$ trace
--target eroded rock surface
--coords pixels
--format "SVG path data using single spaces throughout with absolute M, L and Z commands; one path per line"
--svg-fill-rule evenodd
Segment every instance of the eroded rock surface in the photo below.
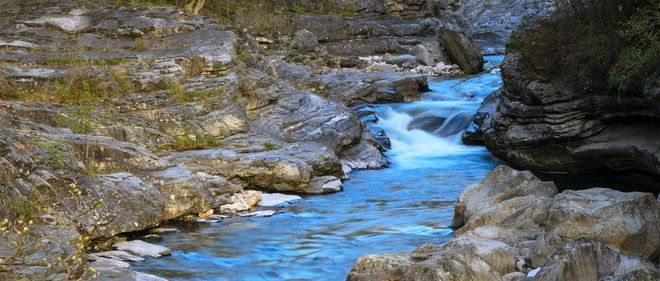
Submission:
M 620 97 L 600 91 L 587 91 L 575 89 L 559 80 L 538 77 L 533 70 L 525 69 L 520 62 L 520 56 L 516 53 L 509 53 L 506 57 L 502 70 L 504 86 L 495 101 L 482 104 L 483 118 L 477 119 L 481 124 L 473 124 L 477 129 L 477 135 L 481 133 L 487 148 L 497 156 L 517 166 L 536 171 L 548 172 L 581 173 L 623 171 L 649 177 L 645 182 L 655 182 L 660 174 L 660 128 L 658 124 L 660 104 L 655 93 L 658 85 L 653 84 L 638 93 L 631 93 Z M 659 192 L 656 184 L 645 184 L 650 191 Z M 649 73 L 649 79 L 654 81 L 656 75 Z

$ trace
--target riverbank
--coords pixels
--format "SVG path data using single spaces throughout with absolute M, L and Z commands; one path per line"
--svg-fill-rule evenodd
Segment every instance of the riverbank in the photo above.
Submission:
M 1 159 L 2 166 L 0 204 L 10 233 L 1 238 L 2 279 L 59 278 L 111 274 L 108 278 L 138 278 L 119 257 L 94 273 L 86 261 L 89 253 L 122 248 L 121 236 L 155 227 L 168 220 L 219 219 L 216 215 L 249 208 L 259 201 L 249 190 L 311 194 L 326 194 L 342 191 L 342 180 L 351 170 L 383 168 L 388 164 L 377 141 L 348 106 L 363 103 L 389 103 L 416 99 L 427 86 L 427 76 L 396 70 L 411 70 L 421 66 L 428 71 L 477 72 L 483 62 L 477 48 L 462 30 L 431 16 L 418 19 L 375 17 L 360 18 L 309 14 L 299 19 L 306 26 L 271 40 L 245 30 L 221 25 L 211 19 L 187 14 L 174 6 L 143 6 L 117 1 L 64 1 L 48 7 L 37 1 L 10 2 L 1 3 L 0 50 L 2 80 L 0 84 Z M 359 26 L 369 26 L 380 31 L 364 35 Z M 346 54 L 339 46 L 349 47 L 360 53 Z M 156 247 L 147 253 L 161 254 L 168 252 Z M 134 248 L 133 254 L 150 256 Z M 371 61 L 377 54 L 385 61 Z M 382 48 L 366 48 L 378 42 Z

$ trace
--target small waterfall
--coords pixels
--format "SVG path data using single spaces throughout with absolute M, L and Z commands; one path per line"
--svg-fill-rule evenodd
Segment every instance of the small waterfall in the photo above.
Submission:
M 479 147 L 472 147 L 461 144 L 460 137 L 463 131 L 469 126 L 474 114 L 485 97 L 501 86 L 501 80 L 498 69 L 493 69 L 490 73 L 456 79 L 432 80 L 429 84 L 430 92 L 423 94 L 421 101 L 404 104 L 379 105 L 368 109 L 376 115 L 377 124 L 371 125 L 378 130 L 382 130 L 389 140 L 391 146 L 388 152 L 395 165 L 412 168 L 427 164 L 426 161 L 436 161 L 440 158 L 468 153 L 472 153 L 477 149 L 484 149 Z

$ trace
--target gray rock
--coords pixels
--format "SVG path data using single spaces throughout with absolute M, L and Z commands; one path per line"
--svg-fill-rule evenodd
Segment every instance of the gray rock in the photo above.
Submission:
M 484 125 L 484 137 L 487 148 L 497 156 L 516 166 L 537 171 L 552 172 L 579 172 L 636 171 L 656 176 L 649 181 L 654 182 L 660 173 L 658 169 L 660 161 L 660 130 L 652 120 L 657 119 L 660 105 L 651 94 L 652 90 L 642 92 L 637 95 L 626 95 L 622 99 L 602 92 L 591 92 L 585 95 L 581 89 L 575 89 L 561 81 L 537 78 L 532 69 L 524 69 L 520 62 L 520 54 L 510 53 L 506 58 L 502 70 L 504 85 L 497 108 L 497 112 Z M 657 185 L 647 184 L 650 190 L 657 192 Z M 483 107 L 493 107 L 489 103 Z M 599 110 L 593 111 L 595 105 Z M 618 120 L 635 120 L 630 122 Z
M 452 225 L 456 227 L 461 227 L 456 234 L 505 241 L 511 243 L 522 240 L 533 240 L 543 229 L 552 198 L 557 192 L 555 185 L 551 182 L 543 182 L 537 178 L 529 171 L 519 172 L 507 166 L 501 165 L 493 170 L 481 183 L 467 188 L 461 195 L 456 206 L 456 211 Z
M 315 34 L 305 29 L 302 29 L 297 31 L 292 39 L 291 44 L 292 46 L 302 52 L 309 52 L 313 51 L 317 48 L 319 44 L 318 39 Z
M 555 253 L 535 276 L 535 280 L 553 281 L 568 280 L 600 280 L 615 273 L 621 260 L 619 253 L 598 242 L 575 241 L 565 245 Z
M 547 256 L 566 243 L 572 240 L 583 239 L 598 241 L 624 254 L 652 259 L 657 257 L 660 246 L 660 239 L 657 234 L 660 226 L 660 219 L 655 198 L 652 194 L 635 192 L 625 193 L 609 189 L 599 188 L 587 189 L 589 190 L 571 191 L 564 191 L 555 197 L 548 211 L 548 216 L 546 224 L 546 232 L 536 251 L 539 260 L 544 260 Z
M 309 187 L 304 190 L 306 193 L 317 194 L 333 193 L 341 191 L 343 188 L 343 184 L 340 179 L 333 176 L 325 176 L 313 178 L 311 182 Z
M 87 195 L 80 198 L 66 198 L 67 206 L 77 206 L 80 201 L 80 208 L 76 209 L 75 221 L 79 228 L 85 230 L 93 239 L 102 237 L 109 238 L 121 233 L 138 231 L 150 228 L 159 224 L 163 215 L 163 199 L 159 191 L 152 185 L 129 173 L 115 173 L 117 174 L 102 175 L 100 179 L 82 182 L 79 186 L 84 189 Z M 98 205 L 98 199 L 103 199 L 102 203 Z M 67 212 L 66 208 L 62 206 L 62 211 Z
M 125 251 L 142 257 L 157 257 L 166 256 L 171 254 L 171 250 L 165 247 L 153 244 L 147 243 L 143 241 L 139 240 L 133 240 L 131 241 L 127 241 L 119 242 L 113 245 L 113 247 L 121 251 Z
M 298 196 L 294 195 L 289 195 L 277 193 L 271 194 L 265 193 L 261 193 L 261 199 L 258 204 L 259 206 L 266 207 L 275 207 L 288 205 L 302 200 L 302 198 Z
M 93 253 L 88 256 L 88 259 L 93 261 L 101 259 L 106 259 L 122 261 L 132 261 L 130 262 L 145 261 L 141 256 L 135 255 L 125 251 L 117 250 L 112 250 L 114 251 L 109 251 Z
M 457 280 L 500 280 L 503 274 L 497 271 L 510 271 L 515 269 L 515 262 L 511 248 L 505 244 L 496 241 L 463 239 L 446 244 L 440 248 L 432 247 L 425 249 L 420 248 L 414 254 L 392 254 L 370 255 L 361 257 L 353 268 L 347 280 L 355 281 L 368 280 Z
M 612 276 L 602 279 L 602 281 L 654 281 L 660 279 L 660 270 L 656 269 L 642 269 L 633 271 L 629 273 L 616 276 Z
M 0 273 L 0 280 L 38 280 L 43 278 L 47 278 L 53 280 L 64 280 L 70 277 L 65 266 L 56 264 L 57 258 L 62 257 L 72 257 L 76 255 L 76 243 L 80 237 L 79 233 L 73 229 L 62 226 L 39 225 L 37 224 L 31 227 L 29 234 L 26 235 L 24 239 L 18 239 L 14 233 L 0 236 L 0 257 L 3 261 L 3 269 Z M 22 254 L 15 255 L 16 249 L 10 241 L 22 241 L 26 246 L 23 250 Z M 79 258 L 86 260 L 85 253 Z M 54 265 L 49 268 L 47 263 L 51 263 Z

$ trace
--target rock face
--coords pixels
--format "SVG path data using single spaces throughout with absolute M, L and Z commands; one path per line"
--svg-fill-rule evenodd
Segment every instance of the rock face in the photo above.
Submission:
M 360 258 L 349 275 L 350 280 L 518 280 L 535 268 L 539 268 L 532 280 L 600 280 L 607 277 L 611 280 L 625 280 L 634 276 L 649 278 L 655 274 L 655 262 L 660 252 L 657 236 L 660 221 L 658 205 L 653 195 L 641 193 L 627 193 L 601 188 L 558 193 L 552 182 L 542 182 L 528 171 L 520 172 L 505 166 L 499 166 L 479 184 L 466 189 L 459 199 L 453 225 L 458 228 L 455 238 L 441 246 L 425 244 L 412 253 L 371 255 Z
M 507 55 L 502 71 L 504 82 L 497 106 L 493 107 L 492 103 L 485 103 L 480 110 L 482 118 L 476 120 L 482 124 L 474 124 L 482 134 L 487 148 L 497 156 L 514 165 L 535 171 L 552 172 L 590 172 L 629 171 L 657 178 L 660 174 L 660 131 L 658 124 L 660 103 L 653 93 L 657 91 L 657 85 L 646 90 L 642 93 L 628 95 L 621 97 L 599 92 L 586 92 L 566 86 L 560 81 L 537 79 L 520 65 L 518 54 L 512 53 Z M 658 193 L 657 185 L 649 187 Z

